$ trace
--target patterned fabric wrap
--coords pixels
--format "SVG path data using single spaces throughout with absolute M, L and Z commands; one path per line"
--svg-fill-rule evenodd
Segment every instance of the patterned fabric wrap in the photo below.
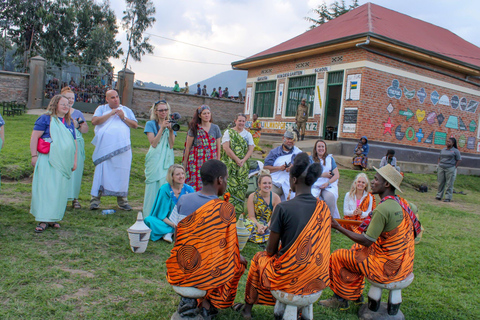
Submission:
M 360 204 L 358 208 L 364 212 L 369 209 L 370 201 L 370 195 L 372 199 L 372 212 L 376 207 L 376 200 L 375 196 L 371 193 L 369 193 L 363 200 Z M 342 225 L 342 227 L 343 227 L 356 233 L 357 233 L 361 234 L 362 232 L 358 230 L 359 226 L 351 225 Z M 356 216 L 344 216 L 344 219 L 349 220 L 353 220 L 360 221 L 365 220 L 358 215 L 354 215 Z
M 387 232 L 382 232 L 376 242 L 369 247 L 365 247 L 357 244 L 353 245 L 351 250 L 343 249 L 336 250 L 331 256 L 330 261 L 330 287 L 336 294 L 345 299 L 353 301 L 359 298 L 363 291 L 365 284 L 365 277 L 375 282 L 386 284 L 403 280 L 413 271 L 414 257 L 415 250 L 414 245 L 414 235 L 412 226 L 413 224 L 406 211 L 403 209 L 403 219 L 399 226 L 392 230 Z
M 227 201 L 216 199 L 210 201 L 182 220 L 177 226 L 175 246 L 166 262 L 167 270 L 167 281 L 172 285 L 184 287 L 193 287 L 208 291 L 204 299 L 208 299 L 213 306 L 221 309 L 229 307 L 233 304 L 236 294 L 239 281 L 245 270 L 245 265 L 240 263 L 240 255 L 237 237 L 235 207 Z
M 259 141 L 261 136 L 261 131 L 259 130 L 253 130 L 249 131 L 251 132 L 255 146 L 254 149 L 254 151 L 262 151 L 262 149 L 259 145 Z M 257 119 L 256 121 L 252 123 L 251 128 L 261 129 L 261 124 L 259 120 Z
M 355 156 L 352 161 L 352 164 L 355 166 L 360 166 L 363 168 L 367 168 L 368 164 L 368 157 L 362 154 L 361 155 Z
M 197 125 L 197 146 L 193 145 L 192 146 L 188 155 L 184 153 L 183 157 L 188 156 L 187 160 L 186 177 L 185 183 L 193 187 L 196 191 L 200 191 L 202 188 L 202 183 L 200 175 L 200 169 L 204 162 L 216 158 L 217 154 L 216 139 L 208 134 L 204 129 Z
M 394 200 L 402 207 L 403 211 L 407 213 L 413 224 L 414 237 L 416 238 L 419 233 L 420 235 L 421 231 L 421 224 L 419 220 L 417 218 L 415 214 L 411 209 L 406 200 L 397 196 L 388 196 L 384 198 L 383 198 L 380 203 L 383 203 L 385 200 L 390 199 Z M 371 221 L 372 217 L 373 209 L 363 221 L 362 223 L 358 228 L 359 232 L 364 232 L 367 228 Z
M 231 202 L 235 207 L 236 213 L 243 213 L 244 209 L 244 203 L 248 186 L 248 181 L 249 167 L 246 160 L 242 167 L 239 167 L 236 162 L 227 155 L 225 151 L 222 150 L 221 160 L 226 164 L 228 172 L 228 185 L 226 191 L 232 195 Z M 248 145 L 246 140 L 240 136 L 240 135 L 235 129 L 228 129 L 230 138 L 230 148 L 239 159 L 244 159 L 248 151 Z
M 309 295 L 322 290 L 330 284 L 329 271 L 331 220 L 331 216 L 327 206 L 324 201 L 318 201 L 316 208 L 309 221 L 294 243 L 285 254 L 279 257 L 278 255 L 268 256 L 265 251 L 257 253 L 252 260 L 247 279 L 245 294 L 245 303 L 252 304 L 274 305 L 276 301 L 270 291 L 278 290 L 297 295 Z
M 260 224 L 267 226 L 269 222 L 271 217 L 272 211 L 269 206 L 261 195 L 259 190 L 255 191 L 253 200 L 255 213 L 255 217 Z M 257 227 L 248 217 L 245 221 L 245 226 L 251 234 L 249 238 L 250 242 L 258 243 L 259 244 L 267 242 L 269 238 L 270 230 L 267 228 L 264 234 L 257 234 Z

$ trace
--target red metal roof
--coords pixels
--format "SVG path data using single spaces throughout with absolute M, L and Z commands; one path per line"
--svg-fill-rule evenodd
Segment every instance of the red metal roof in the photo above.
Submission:
M 375 35 L 402 43 L 406 45 L 425 50 L 475 66 L 480 67 L 480 48 L 470 43 L 448 30 L 398 12 L 388 9 L 372 3 L 366 3 L 337 18 L 271 48 L 247 58 L 246 60 L 255 60 L 263 56 L 277 55 L 285 52 L 310 46 L 319 46 L 323 43 L 345 38 L 352 38 L 364 36 L 368 33 L 375 38 Z

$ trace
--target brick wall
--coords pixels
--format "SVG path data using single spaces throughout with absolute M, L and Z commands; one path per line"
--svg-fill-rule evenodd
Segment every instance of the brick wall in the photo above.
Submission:
M 28 99 L 29 75 L 30 74 L 16 73 L 17 72 L 0 71 L 0 102 L 7 101 L 16 101 L 20 103 L 26 103 Z
M 165 99 L 169 103 L 172 112 L 177 112 L 181 114 L 183 119 L 190 120 L 198 107 L 205 104 L 211 108 L 213 122 L 217 124 L 223 129 L 228 123 L 233 121 L 236 114 L 244 111 L 244 102 L 213 98 L 188 94 L 178 93 L 166 91 L 138 88 L 134 88 L 132 104 L 132 109 L 140 116 L 145 118 L 149 117 L 149 111 L 153 103 L 161 99 Z

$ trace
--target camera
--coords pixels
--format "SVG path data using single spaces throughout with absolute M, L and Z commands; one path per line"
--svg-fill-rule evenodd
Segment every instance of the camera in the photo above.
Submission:
M 175 112 L 170 115 L 170 119 L 167 121 L 172 124 L 171 126 L 173 131 L 177 131 L 180 130 L 180 125 L 178 124 L 178 120 L 181 119 L 181 115 L 179 113 Z

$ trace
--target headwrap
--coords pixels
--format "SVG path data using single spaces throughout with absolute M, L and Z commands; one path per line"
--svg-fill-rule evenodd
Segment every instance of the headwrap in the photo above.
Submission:
M 210 107 L 207 105 L 203 105 L 197 108 L 197 112 L 199 115 L 206 109 L 208 109 L 210 112 Z

